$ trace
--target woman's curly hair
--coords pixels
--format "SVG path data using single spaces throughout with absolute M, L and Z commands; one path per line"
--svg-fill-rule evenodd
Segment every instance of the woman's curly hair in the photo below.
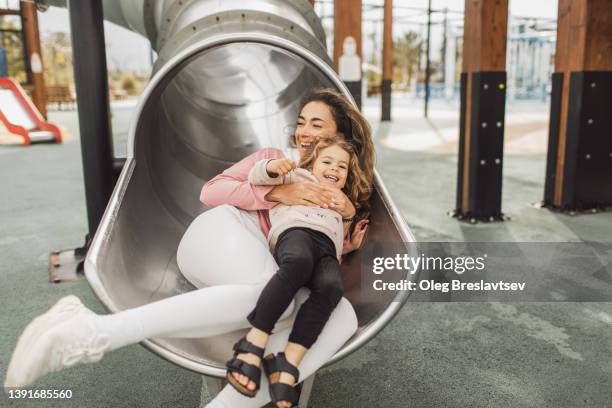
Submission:
M 368 184 L 368 198 L 372 188 L 375 156 L 371 133 L 371 127 L 365 118 L 357 108 L 341 93 L 335 89 L 329 88 L 323 89 L 316 89 L 309 94 L 302 102 L 299 112 L 309 103 L 318 101 L 324 103 L 329 107 L 337 127 L 337 132 L 345 136 L 346 140 L 353 145 L 353 150 L 357 156 L 360 165 L 359 170 Z M 365 201 L 361 206 L 357 214 L 359 218 L 366 217 L 369 210 L 369 202 Z M 293 136 L 293 145 L 295 145 L 295 141 Z

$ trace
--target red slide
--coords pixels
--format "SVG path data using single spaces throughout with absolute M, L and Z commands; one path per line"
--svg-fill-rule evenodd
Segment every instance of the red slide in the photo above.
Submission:
M 11 133 L 21 136 L 24 140 L 24 144 L 29 145 L 33 142 L 53 141 L 57 143 L 61 143 L 62 139 L 59 127 L 47 122 L 31 101 L 21 86 L 11 79 L 4 77 L 0 77 L 0 119 Z

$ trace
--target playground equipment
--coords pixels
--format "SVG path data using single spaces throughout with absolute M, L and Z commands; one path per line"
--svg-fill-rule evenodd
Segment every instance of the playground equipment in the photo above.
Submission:
M 192 1 L 108 1 L 104 2 L 105 18 L 147 36 L 158 52 L 153 78 L 141 96 L 129 134 L 127 159 L 85 261 L 86 276 L 98 297 L 113 312 L 137 306 L 194 289 L 180 274 L 175 257 L 177 246 L 187 226 L 204 209 L 198 198 L 203 183 L 249 153 L 267 146 L 286 148 L 291 125 L 295 123 L 301 99 L 316 87 L 334 87 L 350 97 L 348 90 L 336 74 L 327 55 L 322 27 L 312 7 L 306 0 Z M 385 292 L 373 294 L 367 290 L 367 281 L 372 277 L 371 264 L 360 265 L 361 256 L 355 255 L 344 262 L 346 296 L 353 304 L 359 320 L 359 330 L 328 363 L 339 360 L 368 342 L 388 323 L 406 300 L 407 292 Z M 213 377 L 224 378 L 224 363 L 231 354 L 230 345 L 244 333 L 239 331 L 205 339 L 149 339 L 143 344 L 161 356 L 183 367 Z M 403 244 L 415 240 L 376 173 L 369 234 L 365 247 L 360 251 L 365 262 L 369 255 L 392 256 L 399 250 L 413 253 L 416 248 Z M 412 280 L 417 276 L 392 274 L 376 276 L 383 281 Z
M 22 137 L 25 145 L 29 145 L 35 142 L 49 142 L 62 143 L 62 138 L 61 133 L 58 127 L 46 121 L 42 115 L 31 101 L 21 86 L 11 79 L 4 77 L 0 77 L 0 120 L 8 130 L 12 133 Z

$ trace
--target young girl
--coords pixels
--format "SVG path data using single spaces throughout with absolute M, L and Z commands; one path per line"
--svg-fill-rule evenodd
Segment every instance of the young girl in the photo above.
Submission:
M 273 402 L 280 402 L 279 407 L 289 406 L 296 402 L 296 393 L 292 385 L 298 381 L 299 372 L 296 367 L 305 353 L 316 340 L 343 294 L 339 260 L 342 254 L 357 249 L 363 240 L 363 233 L 354 246 L 342 246 L 353 219 L 344 220 L 340 214 L 330 209 L 298 205 L 289 206 L 280 204 L 270 210 L 271 229 L 267 238 L 279 267 L 278 271 L 266 285 L 248 319 L 253 326 L 247 336 L 234 345 L 234 358 L 227 363 L 228 370 L 227 379 L 240 392 L 248 396 L 254 396 L 258 391 L 261 373 L 259 365 L 269 335 L 280 317 L 301 287 L 308 287 L 311 291 L 310 296 L 300 309 L 296 317 L 287 348 L 300 349 L 300 357 L 289 362 L 284 353 L 266 356 L 263 365 L 270 382 L 270 392 Z M 369 184 L 359 165 L 353 146 L 339 136 L 335 138 L 323 140 L 317 143 L 311 154 L 301 161 L 298 169 L 289 159 L 262 160 L 253 167 L 249 174 L 249 182 L 254 185 L 275 185 L 309 181 L 329 185 L 342 190 L 351 201 L 357 210 L 365 206 L 370 194 Z M 366 222 L 361 222 L 356 226 L 365 232 Z

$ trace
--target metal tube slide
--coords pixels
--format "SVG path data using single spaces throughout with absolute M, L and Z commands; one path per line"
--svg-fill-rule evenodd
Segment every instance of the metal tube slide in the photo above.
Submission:
M 191 221 L 206 208 L 197 200 L 203 183 L 246 155 L 266 146 L 285 148 L 302 99 L 315 87 L 334 87 L 350 98 L 350 94 L 331 66 L 320 22 L 307 0 L 251 0 L 242 2 L 211 0 L 140 0 L 118 1 L 104 0 L 105 14 L 110 20 L 147 36 L 159 52 L 153 77 L 140 99 L 129 135 L 127 160 L 87 257 L 85 267 L 87 278 L 102 302 L 113 312 L 136 306 L 194 289 L 180 274 L 175 256 L 180 238 Z M 415 251 L 403 243 L 414 242 L 414 238 L 376 173 L 369 235 L 365 247 L 343 264 L 346 296 L 352 303 L 359 319 L 359 330 L 329 363 L 336 361 L 356 350 L 376 335 L 391 319 L 406 300 L 407 291 L 371 293 L 371 256 L 392 256 L 399 250 Z M 223 363 L 231 353 L 229 345 L 244 333 L 236 332 L 205 339 L 149 339 L 145 343 L 151 350 L 185 368 L 216 377 L 224 377 Z M 395 280 L 399 277 L 383 274 L 376 279 Z M 416 279 L 405 272 L 398 278 Z

